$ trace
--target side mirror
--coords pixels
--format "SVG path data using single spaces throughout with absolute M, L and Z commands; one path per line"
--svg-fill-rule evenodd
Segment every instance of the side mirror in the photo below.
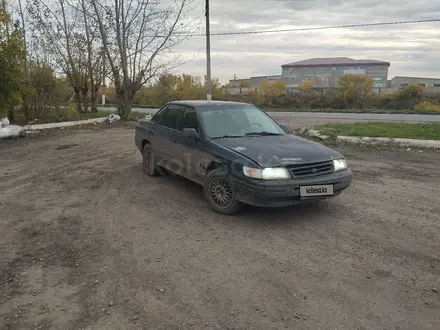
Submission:
M 183 131 L 183 135 L 190 138 L 196 139 L 200 139 L 200 137 L 195 128 L 184 128 Z

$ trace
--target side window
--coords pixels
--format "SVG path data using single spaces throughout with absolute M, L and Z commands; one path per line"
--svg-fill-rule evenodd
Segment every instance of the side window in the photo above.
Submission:
M 167 109 L 163 116 L 161 118 L 159 123 L 164 126 L 174 129 L 178 128 L 179 119 L 183 114 L 184 110 L 182 107 L 175 105 L 170 105 Z
M 159 109 L 159 111 L 155 114 L 153 116 L 150 121 L 157 123 L 160 122 L 161 119 L 166 110 L 169 106 L 167 105 L 166 104 L 163 108 Z
M 199 123 L 197 118 L 197 114 L 195 109 L 187 107 L 185 111 L 184 117 L 182 119 L 179 126 L 179 130 L 183 130 L 185 128 L 194 128 L 200 133 L 199 127 Z

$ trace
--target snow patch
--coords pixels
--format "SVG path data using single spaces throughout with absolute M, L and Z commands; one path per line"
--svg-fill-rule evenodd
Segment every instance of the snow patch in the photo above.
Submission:
M 4 139 L 14 137 L 19 137 L 24 135 L 23 127 L 16 125 L 9 125 L 6 127 L 1 127 L 0 130 L 0 139 Z
M 121 120 L 121 117 L 119 115 L 115 114 L 111 114 L 107 117 L 109 118 L 107 118 L 110 123 Z
M 0 126 L 0 139 L 4 139 L 8 138 L 24 136 L 25 134 L 23 127 L 16 125 L 10 125 L 10 120 L 6 117 L 1 119 Z
M 0 127 L 6 127 L 10 125 L 10 121 L 9 121 L 8 117 L 4 117 L 6 118 L 2 118 L 1 121 Z

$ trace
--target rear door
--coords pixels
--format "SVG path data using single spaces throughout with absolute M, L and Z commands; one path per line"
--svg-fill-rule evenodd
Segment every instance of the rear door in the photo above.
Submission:
M 176 157 L 174 148 L 175 144 L 174 142 L 176 133 L 180 118 L 183 114 L 181 106 L 170 104 L 164 112 L 160 117 L 157 126 L 156 124 L 153 133 L 152 144 L 158 164 L 167 168 L 168 168 L 167 164 L 174 158 Z
M 169 106 L 170 105 L 166 105 L 163 107 L 157 112 L 153 116 L 150 120 L 150 121 L 153 125 L 150 126 L 150 128 L 148 132 L 148 140 L 150 143 L 153 152 L 154 152 L 156 160 L 158 160 L 162 157 L 161 150 L 159 147 L 161 143 L 161 135 L 156 133 L 160 131 L 160 129 L 159 122 Z

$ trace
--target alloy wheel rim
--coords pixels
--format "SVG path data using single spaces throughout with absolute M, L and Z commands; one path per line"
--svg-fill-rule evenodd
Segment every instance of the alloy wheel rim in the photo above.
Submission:
M 223 208 L 226 208 L 232 204 L 233 200 L 233 193 L 232 188 L 229 182 L 222 178 L 217 178 L 211 181 L 210 188 L 210 195 L 212 200 L 219 206 Z

